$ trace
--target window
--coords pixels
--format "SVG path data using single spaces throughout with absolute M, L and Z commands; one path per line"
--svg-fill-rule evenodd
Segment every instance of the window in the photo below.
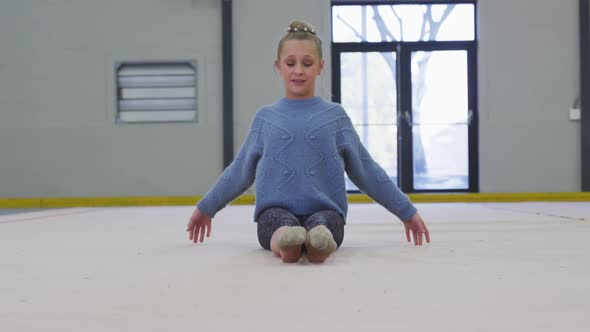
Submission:
M 363 143 L 372 156 L 404 192 L 478 191 L 476 57 L 475 1 L 386 1 L 332 0 L 332 83 L 334 100 L 342 104 L 350 116 Z M 359 191 L 352 182 L 347 181 L 348 191 Z
M 388 5 L 358 5 L 334 6 L 332 18 L 333 26 L 333 42 L 353 42 L 426 41 L 449 41 L 474 40 L 474 4 L 397 4 L 393 3 Z
M 154 122 L 184 122 L 196 120 L 197 110 L 196 75 L 196 62 L 125 62 L 116 65 L 117 89 L 117 122 L 123 123 Z

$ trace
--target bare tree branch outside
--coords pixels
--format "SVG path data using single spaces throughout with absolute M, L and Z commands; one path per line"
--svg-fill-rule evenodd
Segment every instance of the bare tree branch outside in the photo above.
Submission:
M 377 29 L 382 41 L 400 41 L 395 35 L 388 26 L 393 26 L 384 20 L 384 11 L 387 10 L 395 17 L 400 37 L 404 37 L 404 27 L 403 16 L 398 13 L 394 5 L 387 6 L 371 5 L 373 15 L 371 17 Z M 454 4 L 445 5 L 445 7 L 442 14 L 438 20 L 434 19 L 431 5 L 424 5 L 420 6 L 422 10 L 422 21 L 418 40 L 422 41 L 429 40 L 436 40 L 441 27 L 455 8 Z M 420 110 L 425 91 L 426 77 L 427 68 L 432 53 L 426 52 L 420 52 L 421 58 L 417 60 L 418 72 L 421 74 L 414 78 L 412 87 L 412 105 L 414 112 L 413 123 L 420 123 Z M 421 135 L 416 135 L 414 141 L 414 166 L 417 174 L 425 173 L 427 168 L 426 160 L 421 139 Z M 352 31 L 356 37 L 365 42 L 367 38 L 365 31 L 358 31 L 354 26 L 338 15 L 336 18 Z M 380 53 L 387 64 L 392 75 L 391 77 L 396 77 L 396 61 L 394 57 L 391 53 Z

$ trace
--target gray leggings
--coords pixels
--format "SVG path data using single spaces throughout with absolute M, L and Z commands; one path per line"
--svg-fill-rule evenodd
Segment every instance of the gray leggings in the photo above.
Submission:
M 320 211 L 311 215 L 303 216 L 296 216 L 282 208 L 274 207 L 263 211 L 259 216 L 257 220 L 257 230 L 259 243 L 265 250 L 271 250 L 270 245 L 271 237 L 277 229 L 283 226 L 302 226 L 308 231 L 314 227 L 320 225 L 325 225 L 331 232 L 338 247 L 342 244 L 344 233 L 344 220 L 337 212 L 329 210 Z

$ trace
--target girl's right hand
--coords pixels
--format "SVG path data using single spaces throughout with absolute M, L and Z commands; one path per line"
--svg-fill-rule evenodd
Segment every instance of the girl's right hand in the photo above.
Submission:
M 189 239 L 195 243 L 199 242 L 203 242 L 205 233 L 207 237 L 210 237 L 211 229 L 211 218 L 200 211 L 198 207 L 196 207 L 190 218 L 189 222 L 187 226 L 187 232 L 189 232 Z

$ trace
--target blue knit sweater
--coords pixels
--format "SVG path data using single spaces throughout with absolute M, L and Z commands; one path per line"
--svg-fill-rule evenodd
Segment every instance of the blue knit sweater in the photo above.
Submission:
M 283 98 L 271 105 L 265 106 L 257 112 L 248 135 L 235 159 L 224 171 L 215 184 L 197 204 L 202 212 L 211 217 L 244 192 L 255 181 L 256 193 L 255 222 L 260 213 L 271 207 L 281 207 L 298 216 L 309 215 L 326 209 L 338 212 L 345 220 L 348 206 L 345 184 L 345 171 L 356 186 L 403 221 L 408 220 L 417 211 L 406 195 L 402 193 L 385 172 L 371 157 L 361 142 L 346 112 L 339 104 L 330 102 L 318 96 L 308 99 L 298 100 Z

